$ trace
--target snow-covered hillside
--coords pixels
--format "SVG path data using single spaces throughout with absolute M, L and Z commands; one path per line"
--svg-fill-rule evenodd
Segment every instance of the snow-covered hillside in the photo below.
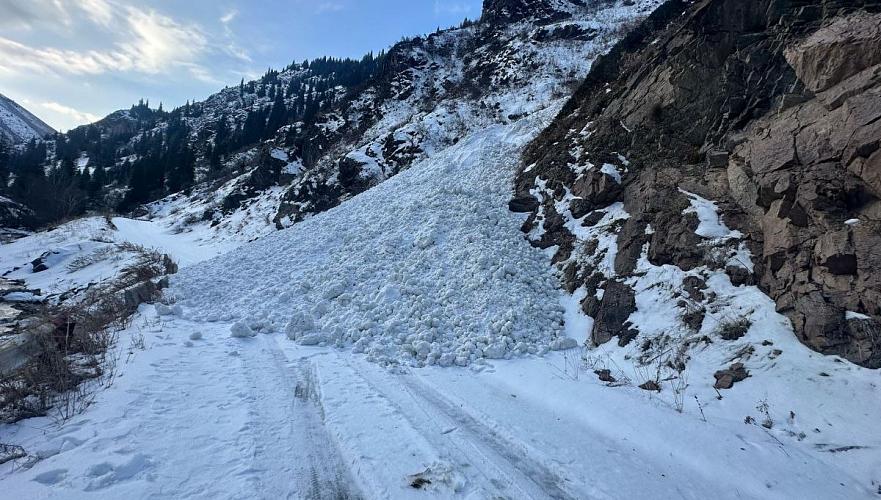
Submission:
M 5 140 L 14 144 L 24 143 L 33 139 L 41 139 L 55 132 L 51 127 L 12 100 L 0 94 L 0 137 Z
M 27 497 L 89 498 L 95 496 L 183 498 L 424 498 L 872 498 L 877 438 L 870 430 L 879 410 L 874 374 L 812 354 L 792 338 L 773 338 L 786 355 L 718 401 L 709 385 L 695 384 L 680 414 L 670 392 L 653 395 L 628 384 L 607 388 L 584 366 L 579 348 L 537 356 L 556 336 L 584 341 L 588 330 L 575 302 L 564 297 L 551 280 L 549 256 L 533 248 L 518 234 L 522 218 L 507 212 L 507 195 L 515 164 L 507 161 L 560 109 L 558 100 L 527 119 L 477 132 L 450 149 L 332 210 L 220 257 L 184 268 L 174 282 L 171 296 L 179 307 L 146 306 L 121 343 L 129 359 L 120 377 L 89 409 L 60 428 L 43 418 L 3 428 L 4 439 L 24 445 L 32 455 L 3 470 L 5 487 Z M 470 368 L 409 368 L 451 352 L 472 363 Z M 493 360 L 492 346 L 511 346 L 517 336 L 527 346 L 525 357 L 514 348 L 501 352 L 512 359 Z M 511 326 L 488 313 L 496 308 L 513 312 Z M 366 356 L 359 355 L 355 334 L 365 339 Z M 284 333 L 312 345 L 314 339 L 335 345 L 303 346 Z M 427 357 L 419 355 L 422 341 L 428 343 Z M 775 422 L 770 430 L 760 425 L 768 417 Z M 143 338 L 145 351 L 133 346 Z
M 408 56 L 416 69 L 397 76 L 395 99 L 364 91 L 350 111 L 376 117 L 360 134 L 341 136 L 325 159 L 306 169 L 296 151 L 275 143 L 257 154 L 292 177 L 290 188 L 251 181 L 262 167 L 149 204 L 142 219 L 87 219 L 0 248 L 0 262 L 9 269 L 49 248 L 67 249 L 59 261 L 94 250 L 95 241 L 129 241 L 162 249 L 182 263 L 161 304 L 143 306 L 119 342 L 120 374 L 85 412 L 58 426 L 51 416 L 0 426 L 0 442 L 22 445 L 28 456 L 0 465 L 0 486 L 22 498 L 461 498 L 561 499 L 672 498 L 704 499 L 875 498 L 881 486 L 881 437 L 875 431 L 881 411 L 881 383 L 878 373 L 811 352 L 797 341 L 770 300 L 754 287 L 734 287 L 723 274 L 707 276 L 707 285 L 732 312 L 748 312 L 755 323 L 742 341 L 755 349 L 749 377 L 722 394 L 713 388 L 710 373 L 731 358 L 732 346 L 708 342 L 697 350 L 686 374 L 660 381 L 660 393 L 638 388 L 657 377 L 637 364 L 627 352 L 584 349 L 594 323 L 580 308 L 586 291 L 564 294 L 552 263 L 557 248 L 538 249 L 521 233 L 527 216 L 508 211 L 513 183 L 523 149 L 553 120 L 569 97 L 568 83 L 584 76 L 595 57 L 617 40 L 625 25 L 660 2 L 597 2 L 598 11 L 575 0 L 544 2 L 574 17 L 530 17 L 520 8 L 537 0 L 486 2 L 504 10 L 491 28 L 472 26 L 435 35 L 432 50 L 418 43 Z M 668 319 L 668 284 L 682 271 L 641 261 L 636 287 L 640 327 L 662 329 Z M 739 234 L 726 228 L 710 201 L 688 192 L 700 236 L 738 250 Z M 620 204 L 607 207 L 594 230 L 566 220 L 582 241 L 593 237 L 608 248 L 601 267 L 614 261 L 610 230 L 629 216 Z M 601 168 L 618 179 L 628 160 Z M 469 95 L 466 84 L 483 75 L 482 88 Z M 465 62 L 458 47 L 483 47 Z M 34 281 L 24 267 L 14 277 Z M 539 184 L 532 195 L 547 195 Z

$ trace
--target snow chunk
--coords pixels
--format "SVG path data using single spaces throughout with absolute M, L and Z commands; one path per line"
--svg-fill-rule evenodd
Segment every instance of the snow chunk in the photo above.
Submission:
M 240 321 L 233 324 L 230 330 L 232 338 L 247 338 L 256 336 L 256 332 L 253 331 L 248 325 Z
M 550 345 L 550 349 L 554 351 L 561 351 L 571 349 L 578 347 L 578 343 L 575 339 L 567 337 L 563 337 L 554 340 Z

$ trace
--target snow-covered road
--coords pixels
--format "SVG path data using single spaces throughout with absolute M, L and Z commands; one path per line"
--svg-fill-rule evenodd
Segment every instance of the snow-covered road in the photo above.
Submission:
M 20 443 L 41 459 L 24 470 L 2 465 L 3 487 L 20 498 L 388 498 L 509 498 L 513 499 L 582 498 L 868 498 L 871 492 L 844 470 L 817 459 L 794 442 L 782 442 L 763 429 L 713 411 L 705 423 L 695 414 L 679 414 L 659 400 L 649 401 L 635 389 L 612 390 L 567 367 L 565 354 L 552 354 L 543 359 L 500 361 L 482 369 L 387 369 L 339 349 L 301 347 L 276 334 L 238 340 L 228 336 L 228 324 L 205 325 L 170 316 L 158 317 L 148 305 L 125 336 L 143 337 L 146 349 L 123 349 L 120 376 L 88 411 L 58 428 L 49 419 L 35 419 L 8 429 L 3 438 Z M 204 339 L 189 340 L 194 331 Z
M 128 498 L 359 498 L 348 471 L 324 427 L 311 365 L 307 360 L 289 360 L 277 344 L 277 337 L 263 336 L 244 346 L 214 328 L 166 321 L 154 315 L 140 318 L 129 332 L 146 338 L 148 350 L 122 349 L 120 377 L 88 413 L 58 428 L 50 421 L 30 421 L 7 439 L 30 443 L 29 450 L 42 459 L 31 471 L 11 475 L 3 482 L 24 498 L 75 498 L 79 497 Z M 206 340 L 186 340 L 195 330 L 203 334 Z

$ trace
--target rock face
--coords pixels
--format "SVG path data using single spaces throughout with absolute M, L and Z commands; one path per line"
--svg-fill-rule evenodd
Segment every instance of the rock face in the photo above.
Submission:
M 509 23 L 527 19 L 540 19 L 549 22 L 567 18 L 570 10 L 574 8 L 585 8 L 586 2 L 582 0 L 484 0 L 483 11 L 481 20 L 492 23 Z
M 867 367 L 881 368 L 881 159 L 881 0 L 707 0 L 692 2 L 670 0 L 606 56 L 597 61 L 587 79 L 555 121 L 527 150 L 514 195 L 520 199 L 533 192 L 538 180 L 554 195 L 533 212 L 545 215 L 571 192 L 573 216 L 621 201 L 630 217 L 619 229 L 615 265 L 616 282 L 631 274 L 645 245 L 652 265 L 672 264 L 686 270 L 705 265 L 726 270 L 735 284 L 756 283 L 776 302 L 778 310 L 788 316 L 803 343 L 820 352 L 839 355 Z M 742 267 L 719 261 L 699 244 L 697 217 L 683 216 L 689 203 L 689 192 L 716 202 L 726 224 L 740 231 L 754 261 Z M 573 170 L 573 164 L 610 165 L 623 176 L 614 183 L 594 168 L 587 177 Z M 544 245 L 571 245 L 571 234 L 561 225 L 543 236 Z M 568 290 L 583 285 L 595 270 L 582 269 L 565 272 Z M 610 334 L 594 330 L 594 343 L 611 340 Z

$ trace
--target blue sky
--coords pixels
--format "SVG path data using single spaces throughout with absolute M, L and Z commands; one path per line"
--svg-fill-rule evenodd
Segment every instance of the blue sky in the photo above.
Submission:
M 423 34 L 480 15 L 482 0 L 141 0 L 0 0 L 0 92 L 17 101 L 60 131 L 100 118 L 116 109 L 127 108 L 141 97 L 149 98 L 152 106 L 162 101 L 167 108 L 183 104 L 187 99 L 202 99 L 226 85 L 236 85 L 242 77 L 249 79 L 261 75 L 268 67 L 281 68 L 292 61 L 323 56 L 356 57 L 388 47 L 404 36 Z

